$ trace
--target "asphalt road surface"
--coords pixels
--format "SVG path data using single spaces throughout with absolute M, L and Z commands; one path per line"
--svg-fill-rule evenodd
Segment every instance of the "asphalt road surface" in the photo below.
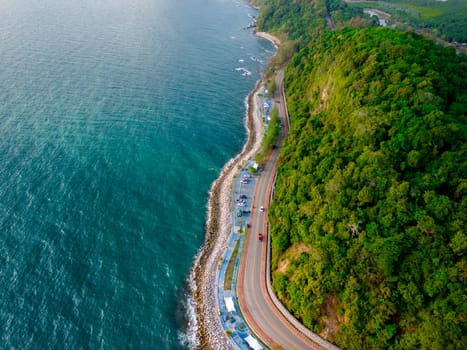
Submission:
M 239 282 L 237 291 L 239 299 L 239 303 L 245 318 L 252 329 L 268 346 L 273 347 L 278 345 L 285 349 L 320 349 L 321 347 L 299 332 L 281 313 L 274 304 L 267 292 L 266 281 L 266 259 L 268 246 L 267 225 L 267 215 L 269 203 L 268 198 L 275 174 L 275 168 L 281 143 L 288 129 L 288 123 L 285 118 L 284 125 L 278 145 L 273 151 L 258 179 L 253 202 L 253 208 L 250 221 L 251 226 L 246 243 L 239 275 Z M 283 70 L 277 73 L 276 80 L 277 92 L 274 98 L 282 119 L 287 114 L 282 86 Z M 263 242 L 258 239 L 258 233 L 264 234 Z M 264 205 L 264 212 L 260 209 Z

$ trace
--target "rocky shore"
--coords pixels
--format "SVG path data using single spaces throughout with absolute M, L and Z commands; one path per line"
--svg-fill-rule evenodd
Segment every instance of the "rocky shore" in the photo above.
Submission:
M 231 200 L 233 182 L 235 177 L 246 162 L 253 157 L 260 148 L 265 128 L 262 120 L 261 109 L 261 103 L 258 93 L 264 90 L 265 84 L 264 80 L 259 80 L 254 89 L 248 96 L 246 100 L 246 126 L 248 135 L 246 143 L 241 152 L 224 166 L 219 177 L 213 184 L 210 191 L 208 206 L 208 213 L 204 246 L 198 255 L 189 277 L 191 290 L 195 304 L 196 320 L 195 327 L 197 332 L 196 343 L 192 345 L 198 349 L 229 349 L 233 348 L 222 327 L 219 316 L 215 293 L 216 273 L 218 266 L 226 247 L 231 228 Z M 280 45 L 280 39 L 266 32 L 255 32 L 256 35 L 272 42 L 276 47 Z
M 210 192 L 208 208 L 209 208 L 206 230 L 206 236 L 203 248 L 198 257 L 189 280 L 196 282 L 192 285 L 195 302 L 198 332 L 198 349 L 231 349 L 232 345 L 225 334 L 220 322 L 215 293 L 215 281 L 218 264 L 226 248 L 227 239 L 231 229 L 231 192 L 234 179 L 243 164 L 256 153 L 260 146 L 264 131 L 257 94 L 263 87 L 263 82 L 259 81 L 253 91 L 247 98 L 247 116 L 246 121 L 248 133 L 248 140 L 241 153 L 225 165 L 220 176 L 213 184 Z

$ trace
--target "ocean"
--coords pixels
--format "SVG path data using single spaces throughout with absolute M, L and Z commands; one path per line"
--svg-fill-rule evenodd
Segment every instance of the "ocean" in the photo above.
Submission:
M 245 98 L 253 88 L 274 49 L 270 43 L 254 36 L 246 28 L 257 12 L 241 0 L 1 0 L 0 8 L 0 349 L 189 349 L 186 283 L 190 269 L 204 239 L 208 192 L 224 164 L 241 150 L 246 140 L 245 119 Z

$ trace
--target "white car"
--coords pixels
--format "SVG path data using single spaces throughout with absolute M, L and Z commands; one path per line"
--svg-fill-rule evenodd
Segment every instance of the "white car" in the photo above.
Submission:
M 261 212 L 264 212 L 265 209 L 264 206 L 261 206 L 260 209 Z

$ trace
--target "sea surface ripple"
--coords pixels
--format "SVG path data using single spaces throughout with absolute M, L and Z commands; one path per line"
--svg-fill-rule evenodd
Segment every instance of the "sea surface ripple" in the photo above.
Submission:
M 180 349 L 186 347 L 185 284 L 194 257 L 203 241 L 208 191 L 223 165 L 241 149 L 246 137 L 244 126 L 244 98 L 253 87 L 272 48 L 268 42 L 253 36 L 245 29 L 255 11 L 241 1 L 229 0 L 3 0 L 0 4 L 0 220 L 0 347 L 22 349 Z

